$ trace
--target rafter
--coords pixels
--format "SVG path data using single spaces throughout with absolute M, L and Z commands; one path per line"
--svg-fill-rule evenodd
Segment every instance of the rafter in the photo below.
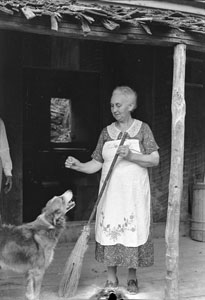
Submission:
M 116 4 L 126 6 L 134 6 L 150 8 L 160 9 L 178 11 L 186 13 L 190 13 L 198 15 L 205 16 L 205 5 L 203 2 L 185 1 L 172 1 L 152 0 L 98 0 L 99 5 L 100 4 Z M 89 0 L 87 1 L 83 0 L 85 1 L 80 1 L 78 2 L 85 3 L 96 3 L 96 1 Z

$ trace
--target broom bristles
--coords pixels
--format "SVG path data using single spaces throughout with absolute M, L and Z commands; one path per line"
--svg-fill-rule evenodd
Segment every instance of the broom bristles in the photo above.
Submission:
M 90 230 L 89 226 L 84 226 L 83 230 L 76 243 L 66 263 L 65 270 L 64 268 L 63 276 L 60 282 L 59 291 L 59 296 L 62 297 L 70 297 L 74 296 L 77 290 L 78 285 L 80 277 L 82 266 L 84 255 L 88 247 L 88 239 L 90 234 Z

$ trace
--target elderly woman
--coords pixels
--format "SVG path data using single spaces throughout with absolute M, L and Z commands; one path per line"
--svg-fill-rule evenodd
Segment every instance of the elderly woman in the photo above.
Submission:
M 118 266 L 128 267 L 127 290 L 131 293 L 138 293 L 138 283 L 136 275 L 137 268 L 141 266 L 149 266 L 153 264 L 153 245 L 151 240 L 150 227 L 150 186 L 148 172 L 147 168 L 157 166 L 159 162 L 158 146 L 148 125 L 140 120 L 133 119 L 131 113 L 137 106 L 137 95 L 132 89 L 126 86 L 116 87 L 112 94 L 111 101 L 111 112 L 116 121 L 102 130 L 95 150 L 90 161 L 83 163 L 72 157 L 68 157 L 66 161 L 65 166 L 74 170 L 90 174 L 98 171 L 102 168 L 100 187 L 101 187 L 105 178 L 114 156 L 117 150 L 119 156 L 111 176 L 97 209 L 95 230 L 96 240 L 96 260 L 107 265 L 107 280 L 105 286 L 105 290 L 109 291 L 118 286 L 117 269 Z M 122 135 L 125 131 L 129 134 L 123 146 L 119 146 Z

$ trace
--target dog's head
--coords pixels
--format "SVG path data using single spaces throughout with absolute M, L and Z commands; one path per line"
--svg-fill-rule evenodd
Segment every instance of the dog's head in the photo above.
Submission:
M 60 215 L 64 215 L 75 206 L 75 202 L 72 201 L 73 195 L 72 191 L 68 190 L 65 193 L 59 196 L 55 196 L 50 200 L 47 203 L 43 211 L 49 214 L 54 212 Z
M 68 190 L 65 193 L 59 196 L 55 196 L 50 200 L 49 200 L 44 208 L 43 207 L 42 214 L 37 218 L 40 220 L 45 223 L 47 223 L 49 228 L 54 228 L 60 221 L 64 219 L 66 213 L 70 210 L 75 206 L 75 202 L 72 201 L 73 195 L 72 191 Z

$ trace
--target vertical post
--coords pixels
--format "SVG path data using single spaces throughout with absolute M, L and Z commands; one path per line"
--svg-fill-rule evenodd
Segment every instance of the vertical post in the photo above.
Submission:
M 185 78 L 186 46 L 183 44 L 179 44 L 175 46 L 174 53 L 173 85 L 172 92 L 172 132 L 171 155 L 171 162 L 169 186 L 168 208 L 166 230 L 165 234 L 166 244 L 166 277 L 165 296 L 165 300 L 179 300 L 178 280 L 179 274 L 178 269 L 179 247 L 179 234 L 180 212 L 180 205 L 183 189 L 183 171 L 184 149 L 184 135 L 185 103 L 184 96 Z

